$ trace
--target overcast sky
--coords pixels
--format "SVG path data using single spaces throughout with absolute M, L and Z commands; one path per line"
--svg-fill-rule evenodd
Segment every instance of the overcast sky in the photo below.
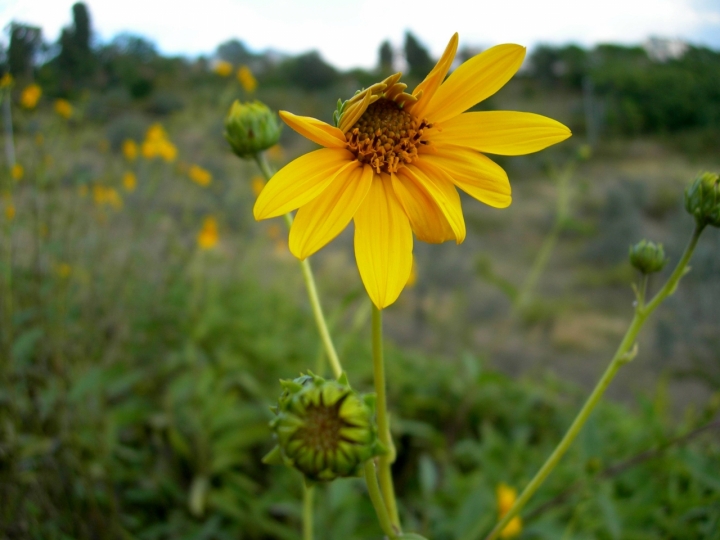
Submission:
M 720 49 L 720 0 L 503 0 L 494 2 L 485 0 L 403 0 L 391 1 L 349 0 L 203 0 L 192 2 L 179 0 L 87 0 L 96 37 L 105 42 L 123 31 L 138 34 L 154 41 L 162 53 L 194 55 L 212 53 L 218 44 L 232 38 L 242 39 L 251 50 L 259 51 L 269 48 L 294 53 L 317 49 L 327 61 L 338 67 L 371 67 L 376 64 L 378 44 L 387 39 L 399 48 L 406 30 L 412 30 L 437 58 L 453 32 L 459 32 L 461 46 L 475 47 L 510 42 L 531 46 L 540 42 L 557 44 L 571 42 L 588 45 L 600 42 L 639 43 L 651 36 L 675 38 Z M 55 41 L 62 27 L 70 23 L 73 0 L 0 0 L 0 24 L 4 29 L 11 20 L 41 26 L 46 41 Z

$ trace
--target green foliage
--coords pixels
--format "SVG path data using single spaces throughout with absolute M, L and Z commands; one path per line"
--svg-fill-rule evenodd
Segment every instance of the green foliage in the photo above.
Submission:
M 35 63 L 35 57 L 39 50 L 42 43 L 42 33 L 40 28 L 24 24 L 10 23 L 10 41 L 7 53 L 7 60 L 9 71 L 14 77 L 30 77 Z
M 412 33 L 408 31 L 405 35 L 404 51 L 407 63 L 412 77 L 421 78 L 425 77 L 433 67 L 434 63 L 428 51 Z
M 378 53 L 378 68 L 382 74 L 391 73 L 393 69 L 393 52 L 391 44 L 387 41 L 384 41 L 380 46 Z
M 280 65 L 278 72 L 286 83 L 307 90 L 317 90 L 326 88 L 330 86 L 338 80 L 338 74 L 335 68 L 325 62 L 317 51 L 313 51 L 287 60 Z
M 62 90 L 66 93 L 87 81 L 93 74 L 97 66 L 95 54 L 91 47 L 91 28 L 89 12 L 86 5 L 81 2 L 72 5 L 73 23 L 71 27 L 63 29 L 59 40 L 60 52 L 56 60 L 60 78 Z

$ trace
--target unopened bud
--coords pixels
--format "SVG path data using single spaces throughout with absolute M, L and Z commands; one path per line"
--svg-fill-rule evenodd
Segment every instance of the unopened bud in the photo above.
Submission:
M 301 471 L 309 481 L 328 481 L 340 477 L 356 476 L 360 473 L 363 463 L 372 458 L 385 452 L 377 437 L 377 430 L 373 421 L 375 399 L 374 395 L 361 396 L 352 390 L 343 376 L 339 381 L 329 380 L 310 374 L 291 381 L 282 381 L 285 390 L 279 399 L 275 417 L 270 424 L 279 444 L 264 459 L 264 463 L 289 465 Z
M 662 244 L 656 244 L 652 241 L 643 240 L 630 247 L 629 254 L 630 261 L 633 266 L 643 274 L 649 274 L 658 272 L 664 268 L 668 261 L 665 254 Z
M 686 188 L 685 193 L 685 206 L 687 211 L 694 216 L 696 222 L 700 227 L 708 224 L 716 227 L 720 227 L 720 177 L 716 174 L 705 172 L 696 178 L 691 185 Z
M 240 103 L 237 99 L 233 104 L 225 120 L 225 127 L 224 136 L 236 154 L 242 158 L 249 159 L 278 143 L 281 130 L 281 125 L 276 114 L 269 109 L 266 105 L 258 101 L 250 103 Z

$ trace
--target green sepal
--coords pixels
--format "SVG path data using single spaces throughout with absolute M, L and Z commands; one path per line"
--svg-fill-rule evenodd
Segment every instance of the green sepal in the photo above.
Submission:
M 346 372 L 343 371 L 338 379 L 337 379 L 339 384 L 344 385 L 350 387 L 350 385 Z
M 275 445 L 272 450 L 265 455 L 261 460 L 263 464 L 270 465 L 285 465 L 286 463 L 279 445 Z
M 368 407 L 373 415 L 376 411 L 376 407 L 377 397 L 375 393 L 370 393 L 363 395 L 363 400 L 364 402 Z
M 291 393 L 296 393 L 303 389 L 303 385 L 299 383 L 294 380 L 288 380 L 280 380 L 280 384 L 283 389 Z

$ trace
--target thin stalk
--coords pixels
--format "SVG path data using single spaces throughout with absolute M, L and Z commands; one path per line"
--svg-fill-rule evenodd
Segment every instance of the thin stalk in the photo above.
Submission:
M 393 445 L 390 433 L 389 420 L 387 409 L 387 397 L 383 353 L 382 312 L 373 304 L 372 309 L 372 342 L 373 364 L 374 384 L 377 397 L 377 413 L 378 436 L 381 443 L 389 450 L 393 449 Z M 378 476 L 385 504 L 392 523 L 397 529 L 401 530 L 391 471 L 391 464 L 394 457 L 390 454 L 383 454 L 378 459 Z
M 671 275 L 667 281 L 650 302 L 645 305 L 641 291 L 632 321 L 611 362 L 561 441 L 543 465 L 523 491 L 511 509 L 503 517 L 486 538 L 486 540 L 495 540 L 511 520 L 516 516 L 546 479 L 569 448 L 622 365 L 626 364 L 634 358 L 637 352 L 636 338 L 646 320 L 661 303 L 666 298 L 674 292 L 681 278 L 686 272 L 687 264 L 691 257 L 704 226 L 697 225 L 682 257 Z M 474 540 L 474 535 L 466 540 Z
M 304 485 L 303 500 L 303 540 L 313 540 L 313 512 L 314 490 L 314 486 L 310 486 Z
M 338 355 L 334 346 L 322 308 L 309 259 L 306 259 L 299 262 L 301 267 L 309 298 L 318 330 L 331 366 L 334 376 L 338 379 L 342 374 L 343 370 Z M 268 180 L 274 175 L 263 153 L 258 153 L 255 157 L 257 163 L 264 176 Z M 293 216 L 289 213 L 284 216 L 288 229 L 292 224 Z
M 391 539 L 397 538 L 397 534 L 394 529 L 387 511 L 376 475 L 375 465 L 373 460 L 368 460 L 364 466 L 366 482 L 371 501 L 375 509 L 380 526 L 384 533 Z
M 4 335 L 6 348 L 5 355 L 8 362 L 12 354 L 13 332 L 13 231 L 13 225 L 11 221 L 6 219 L 4 230 L 5 258 L 4 280 L 5 290 L 3 308 L 3 322 L 6 326 Z M 14 204 L 12 196 L 14 180 L 11 173 L 16 163 L 16 159 L 12 121 L 11 98 L 10 88 L 6 88 L 2 91 L 3 121 L 5 140 L 5 149 L 9 170 L 7 191 L 10 197 L 10 204 Z

